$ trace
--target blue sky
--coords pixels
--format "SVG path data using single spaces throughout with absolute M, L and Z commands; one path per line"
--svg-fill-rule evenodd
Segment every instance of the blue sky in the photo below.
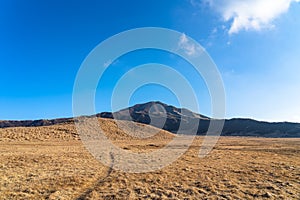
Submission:
M 239 117 L 244 117 L 270 121 L 293 121 L 300 122 L 300 81 L 299 77 L 300 71 L 299 57 L 300 53 L 300 3 L 296 0 L 248 0 L 242 1 L 226 0 L 207 0 L 133 1 L 35 1 L 31 0 L 25 1 L 0 1 L 0 85 L 1 89 L 0 100 L 0 119 L 26 119 L 51 118 L 72 116 L 72 91 L 77 72 L 82 62 L 92 49 L 107 38 L 125 30 L 143 27 L 160 27 L 172 29 L 183 33 L 193 38 L 203 46 L 210 55 L 218 67 L 223 79 L 226 92 L 226 118 Z M 197 94 L 200 104 L 200 112 L 210 116 L 210 97 L 204 82 L 184 60 L 166 53 L 155 50 L 133 52 L 121 57 L 111 65 L 99 83 L 96 98 L 96 108 L 98 112 L 111 110 L 110 99 L 114 85 L 121 76 L 133 67 L 144 63 L 155 62 L 171 66 L 185 76 L 191 83 Z M 131 105 L 137 103 L 153 100 L 160 100 L 170 104 L 179 105 L 176 96 L 167 89 L 156 85 L 146 85 L 135 92 L 129 101 Z

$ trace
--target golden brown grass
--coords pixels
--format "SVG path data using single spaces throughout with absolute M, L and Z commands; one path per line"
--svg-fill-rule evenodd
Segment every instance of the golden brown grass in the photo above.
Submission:
M 0 129 L 0 199 L 300 199 L 300 139 L 277 139 L 234 137 L 221 137 L 214 149 L 207 157 L 200 159 L 198 153 L 203 137 L 197 137 L 187 152 L 175 162 L 160 170 L 149 173 L 127 173 L 113 170 L 97 161 L 82 145 L 73 124 L 65 124 L 45 127 L 21 128 L 12 128 Z M 128 150 L 137 152 L 152 151 L 162 147 L 173 138 L 172 134 L 161 130 L 157 135 L 144 139 L 138 139 L 127 135 L 111 120 L 101 118 L 100 123 L 102 128 L 114 143 Z M 144 125 L 139 125 L 147 129 L 154 129 Z

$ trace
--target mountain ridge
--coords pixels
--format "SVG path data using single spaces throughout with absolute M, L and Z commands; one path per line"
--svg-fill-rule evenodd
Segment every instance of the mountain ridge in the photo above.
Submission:
M 113 113 L 111 112 L 102 112 L 88 117 L 97 116 L 97 117 L 132 121 L 151 125 L 176 134 L 179 129 L 179 125 L 184 127 L 185 134 L 194 133 L 198 135 L 205 135 L 211 121 L 220 119 L 212 119 L 208 117 L 191 111 L 185 108 L 179 108 L 157 101 L 149 101 L 151 102 L 137 104 L 133 106 L 123 109 Z M 296 137 L 300 137 L 300 123 L 288 122 L 271 122 L 259 121 L 247 118 L 233 118 L 224 120 L 224 126 L 221 135 L 226 136 L 244 136 L 267 137 L 289 137 L 287 138 Z M 23 120 L 4 120 L 0 121 L 0 128 L 13 127 L 23 127 L 46 126 L 57 124 L 70 123 L 74 123 L 74 118 L 58 118 L 56 119 Z M 195 123 L 198 127 L 194 127 Z

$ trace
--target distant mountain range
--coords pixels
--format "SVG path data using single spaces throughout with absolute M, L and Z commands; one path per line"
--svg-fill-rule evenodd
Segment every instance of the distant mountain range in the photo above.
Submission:
M 183 108 L 179 108 L 156 101 L 141 104 L 137 104 L 133 106 L 113 113 L 109 112 L 103 112 L 96 115 L 97 117 L 108 118 L 113 118 L 121 120 L 129 120 L 158 127 L 173 133 L 177 133 L 180 125 L 184 127 L 184 131 L 187 135 L 189 132 L 195 132 L 199 135 L 205 135 L 211 120 L 216 120 Z M 258 121 L 251 119 L 234 118 L 236 119 L 226 119 L 224 125 L 221 135 L 226 136 L 244 136 L 267 137 L 286 137 L 290 138 L 295 137 L 300 137 L 300 123 L 280 122 L 273 123 Z M 74 122 L 73 118 L 60 118 L 62 119 L 42 120 L 4 121 L 0 121 L 0 128 L 25 126 L 41 126 Z M 195 123 L 199 125 L 195 130 Z

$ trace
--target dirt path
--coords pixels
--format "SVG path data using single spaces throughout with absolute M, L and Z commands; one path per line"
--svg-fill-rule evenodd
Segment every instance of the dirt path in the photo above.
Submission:
M 85 190 L 85 192 L 84 192 L 77 198 L 75 199 L 78 200 L 83 200 L 87 199 L 88 196 L 90 196 L 90 194 L 98 188 L 102 187 L 101 186 L 106 180 L 110 175 L 112 173 L 114 164 L 114 156 L 112 152 L 110 152 L 110 156 L 111 162 L 110 166 L 109 166 L 107 171 L 105 175 L 103 176 L 105 177 L 99 177 L 97 181 L 90 187 Z

